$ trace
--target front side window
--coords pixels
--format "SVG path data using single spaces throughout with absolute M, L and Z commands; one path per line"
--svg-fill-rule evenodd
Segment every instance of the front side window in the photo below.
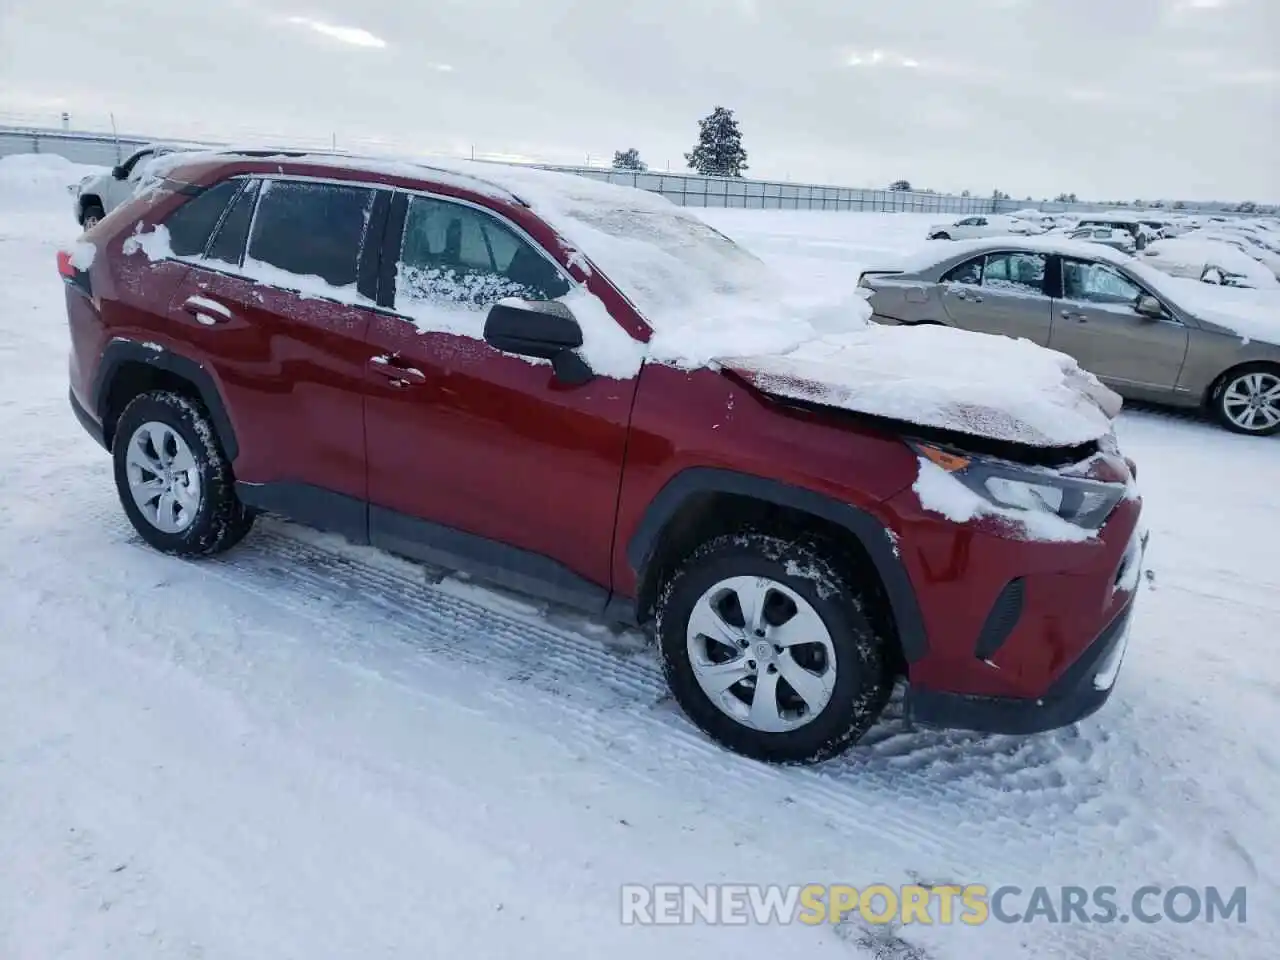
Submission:
M 137 152 L 125 161 L 121 168 L 124 178 L 131 178 L 137 170 L 140 163 L 155 156 L 156 152 L 154 148 L 149 148 Z
M 300 181 L 268 180 L 263 183 L 249 241 L 247 259 L 270 265 L 298 276 L 316 276 L 337 288 L 356 285 L 365 231 L 375 198 L 375 190 L 362 187 Z
M 1042 254 L 1012 252 L 987 255 L 982 280 L 982 287 L 1003 291 L 1044 296 L 1044 281 L 1048 257 Z
M 525 239 L 491 215 L 466 205 L 415 195 L 409 199 L 400 260 L 397 265 L 396 309 L 408 312 L 413 304 L 429 304 L 481 310 L 508 296 L 533 301 L 551 300 L 569 293 L 570 284 L 554 265 Z
M 205 252 L 211 234 L 217 225 L 228 205 L 237 194 L 242 184 L 241 180 L 225 180 L 188 199 L 167 217 L 165 225 L 169 233 L 171 250 L 179 257 L 200 256 Z
M 965 262 L 954 267 L 941 277 L 941 282 L 977 286 L 981 284 L 982 280 L 983 256 Z
M 1143 293 L 1142 289 L 1108 264 L 1063 258 L 1062 264 L 1063 293 L 1066 299 L 1092 303 L 1133 305 Z

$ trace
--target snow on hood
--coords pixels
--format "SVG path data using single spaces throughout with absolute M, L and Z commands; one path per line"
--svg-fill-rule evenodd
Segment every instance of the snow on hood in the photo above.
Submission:
M 1074 359 L 1027 341 L 967 332 L 939 326 L 907 328 L 874 325 L 856 332 L 813 340 L 782 356 L 729 359 L 724 364 L 767 393 L 941 429 L 1032 446 L 1070 446 L 1094 441 L 1110 433 L 1122 399 L 1079 366 Z
M 1280 346 L 1280 290 L 1222 287 L 1189 279 L 1166 277 L 1166 283 L 1174 302 L 1199 318 L 1231 331 L 1246 342 L 1257 341 Z

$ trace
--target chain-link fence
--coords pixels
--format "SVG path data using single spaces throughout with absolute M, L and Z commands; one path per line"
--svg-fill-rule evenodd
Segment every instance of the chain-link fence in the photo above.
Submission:
M 914 212 L 965 215 L 997 212 L 1017 209 L 1027 204 L 1002 200 L 905 191 L 875 190 L 688 174 L 656 173 L 586 167 L 539 165 L 552 169 L 655 192 L 681 206 L 848 211 Z
M 636 171 L 597 167 L 536 163 L 530 165 L 652 191 L 682 206 L 768 209 L 927 213 L 948 216 L 1005 213 L 1030 207 L 1049 213 L 1064 212 L 1096 212 L 1106 208 L 1103 204 L 1051 202 L 888 190 L 880 190 L 665 172 Z M 0 125 L 0 156 L 16 153 L 55 153 L 81 164 L 114 165 L 140 146 L 155 139 L 65 129 Z M 336 136 L 327 143 L 294 138 L 271 141 L 271 146 L 324 151 L 337 147 Z M 1193 213 L 1235 213 L 1213 205 L 1188 203 L 1170 207 L 1146 209 L 1154 216 L 1166 210 Z M 372 142 L 353 152 L 382 153 L 388 148 Z M 225 143 L 182 140 L 185 145 L 217 147 Z

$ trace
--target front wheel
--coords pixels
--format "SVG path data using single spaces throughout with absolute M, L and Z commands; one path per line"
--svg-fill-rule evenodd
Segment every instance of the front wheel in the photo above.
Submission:
M 951 240 L 951 236 L 944 232 L 935 234 L 929 239 L 944 240 L 948 241 Z
M 1219 420 L 1228 430 L 1246 435 L 1267 436 L 1280 432 L 1280 368 L 1262 364 L 1241 368 L 1228 374 L 1215 390 L 1212 400 L 1213 410 Z
M 231 468 L 218 443 L 207 413 L 198 402 L 175 392 L 159 391 L 139 395 L 126 406 L 116 427 L 113 450 L 115 480 L 122 505 L 134 528 L 150 545 L 163 552 L 192 556 L 213 554 L 231 548 L 248 533 L 254 520 L 236 496 Z
M 833 566 L 820 546 L 807 540 L 791 540 L 760 533 L 742 533 L 715 538 L 698 549 L 668 583 L 657 605 L 657 631 L 666 677 L 677 702 L 698 727 L 723 746 L 746 756 L 770 762 L 818 762 L 843 752 L 872 726 L 887 701 L 893 685 L 884 644 L 863 612 L 867 600 Z

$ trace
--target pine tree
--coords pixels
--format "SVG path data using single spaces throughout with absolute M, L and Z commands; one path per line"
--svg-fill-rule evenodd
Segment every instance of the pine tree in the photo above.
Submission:
M 641 160 L 638 149 L 633 147 L 623 151 L 615 151 L 612 166 L 616 169 L 640 171 L 647 170 L 647 164 Z
M 902 180 L 897 180 L 890 184 L 889 189 L 890 191 L 901 192 L 908 192 L 912 190 L 912 187 L 909 181 L 904 179 Z
M 699 121 L 699 132 L 698 141 L 692 152 L 684 154 L 689 167 L 704 175 L 740 177 L 747 168 L 747 154 L 742 145 L 742 136 L 732 110 L 717 106 L 710 115 Z

